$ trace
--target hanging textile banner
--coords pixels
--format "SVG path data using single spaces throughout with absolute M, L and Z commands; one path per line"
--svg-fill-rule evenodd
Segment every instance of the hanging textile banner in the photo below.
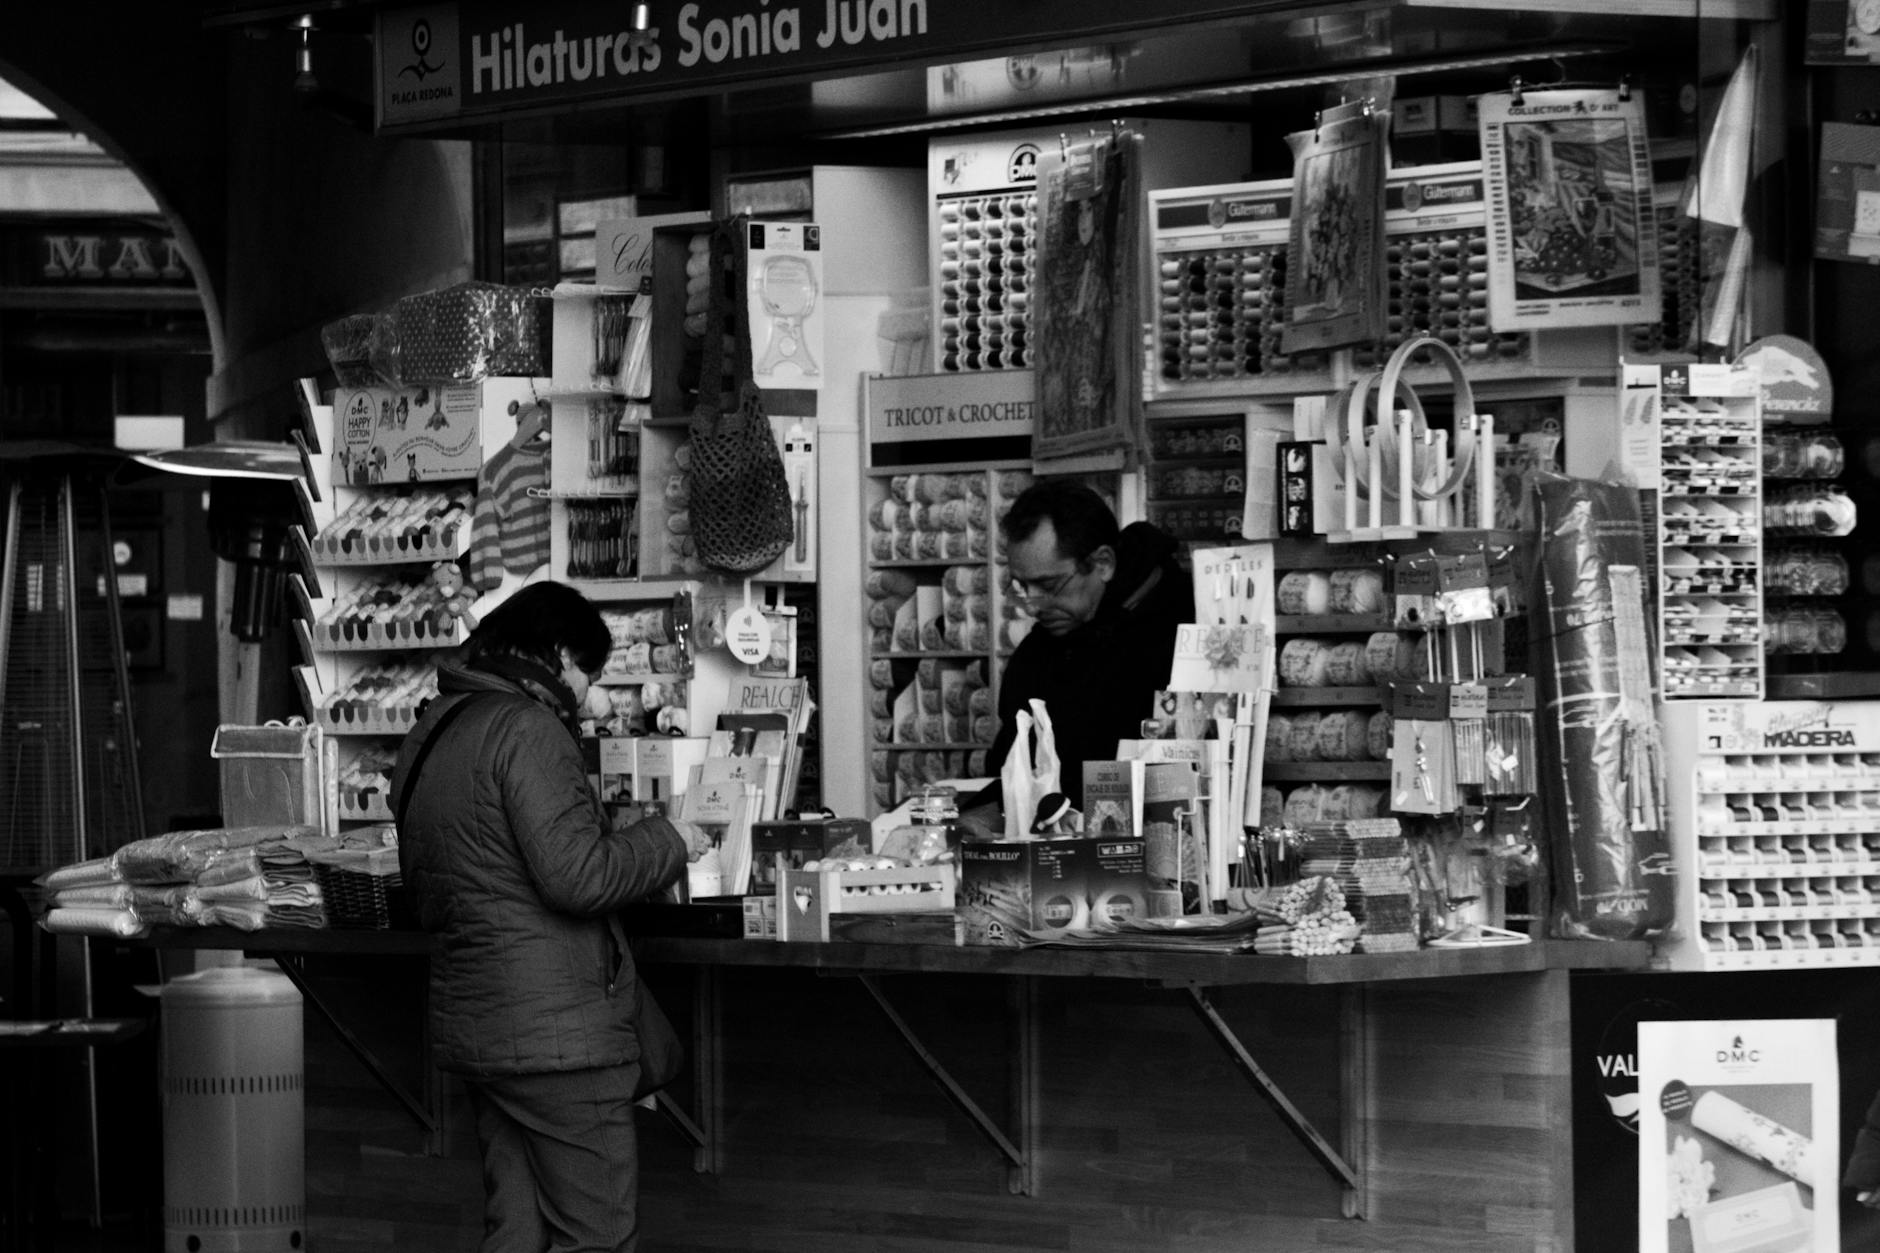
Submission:
M 1294 192 L 1286 282 L 1287 318 L 1281 332 L 1281 349 L 1286 354 L 1378 340 L 1384 332 L 1383 244 L 1385 134 L 1390 117 L 1365 101 L 1342 105 L 1321 115 L 1313 128 L 1286 136 L 1294 154 Z
M 1038 224 L 1034 263 L 1041 283 L 1034 303 L 1037 419 L 1031 455 L 1039 460 L 1141 445 L 1142 336 L 1135 311 L 1141 306 L 1139 264 L 1145 205 L 1142 180 L 1142 135 L 1125 130 L 1066 142 L 1040 155 L 1037 168 Z
M 1499 333 L 1556 327 L 1633 324 L 1657 320 L 1660 308 L 1659 242 L 1652 204 L 1652 185 L 1642 97 L 1618 88 L 1514 91 L 1481 96 L 1478 115 L 1488 200 L 1490 326 Z

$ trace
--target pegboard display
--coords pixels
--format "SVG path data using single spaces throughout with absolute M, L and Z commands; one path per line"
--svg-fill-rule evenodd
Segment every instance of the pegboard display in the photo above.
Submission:
M 935 370 L 944 373 L 1034 369 L 1031 315 L 1036 286 L 1035 251 L 1038 235 L 1036 180 L 1039 161 L 1049 150 L 1061 151 L 1068 138 L 1063 130 L 1042 128 L 944 137 L 930 143 L 928 157 L 929 236 Z M 1251 132 L 1245 124 L 1122 118 L 1112 125 L 1142 135 L 1141 184 L 1149 190 L 1190 185 L 1220 176 L 1223 161 L 1236 163 L 1248 146 Z
M 1532 335 L 1525 332 L 1497 333 L 1490 328 L 1488 313 L 1488 257 L 1485 190 L 1479 161 L 1401 170 L 1389 176 L 1386 186 L 1385 253 L 1388 330 L 1379 345 L 1354 348 L 1355 364 L 1378 369 L 1401 343 L 1420 336 L 1437 337 L 1467 363 L 1526 361 L 1532 350 Z
M 1678 211 L 1682 184 L 1660 184 L 1654 188 L 1653 217 L 1657 230 L 1661 284 L 1661 317 L 1655 322 L 1635 324 L 1623 329 L 1627 358 L 1637 360 L 1685 351 L 1700 316 L 1702 289 L 1702 263 L 1697 223 Z
M 938 203 L 939 314 L 937 324 L 941 369 L 948 372 L 1030 367 L 1028 307 L 1035 284 L 1036 194 L 1028 189 L 945 196 Z
M 1286 354 L 1279 349 L 1285 319 L 1286 256 L 1293 186 L 1290 179 L 1178 189 L 1150 194 L 1155 302 L 1155 383 L 1157 396 L 1272 390 L 1300 390 L 1319 385 L 1330 369 L 1329 355 L 1321 352 Z

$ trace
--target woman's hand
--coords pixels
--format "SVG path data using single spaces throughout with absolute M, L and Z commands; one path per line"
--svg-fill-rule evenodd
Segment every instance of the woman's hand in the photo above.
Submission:
M 674 818 L 667 819 L 685 842 L 688 848 L 687 861 L 696 861 L 716 846 L 712 834 L 703 828 L 690 822 Z

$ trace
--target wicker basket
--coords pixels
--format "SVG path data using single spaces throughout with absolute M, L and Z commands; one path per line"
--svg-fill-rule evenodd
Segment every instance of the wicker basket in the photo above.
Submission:
M 374 873 L 316 860 L 313 865 L 316 880 L 320 887 L 329 927 L 341 929 L 411 929 L 417 924 L 399 873 Z

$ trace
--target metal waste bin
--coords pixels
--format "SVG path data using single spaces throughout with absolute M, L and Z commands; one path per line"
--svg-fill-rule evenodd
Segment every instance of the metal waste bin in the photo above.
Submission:
M 291 981 L 277 971 L 244 965 L 212 968 L 171 980 L 162 987 L 161 1068 L 164 1157 L 165 1253 L 233 1253 L 237 1251 L 301 1249 L 305 1242 L 303 999 Z

